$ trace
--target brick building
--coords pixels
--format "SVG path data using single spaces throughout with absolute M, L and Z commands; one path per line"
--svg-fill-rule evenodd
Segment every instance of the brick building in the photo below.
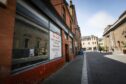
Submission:
M 104 38 L 105 47 L 107 51 L 113 52 L 117 54 L 119 54 L 123 53 L 123 51 L 126 45 L 126 11 L 124 11 L 120 16 L 117 21 L 113 24 L 112 25 L 108 25 L 104 30 L 103 36 Z
M 1 27 L 0 36 L 0 68 L 0 83 L 8 84 L 13 83 L 11 84 L 16 84 L 20 83 L 29 84 L 38 83 L 38 82 L 43 80 L 57 70 L 67 61 L 69 61 L 73 59 L 78 51 L 79 51 L 81 47 L 80 38 L 81 37 L 80 30 L 77 20 L 75 7 L 72 3 L 72 1 L 71 0 L 69 5 L 66 1 L 66 0 L 17 0 L 0 0 L 0 29 Z
M 50 0 L 53 5 L 58 13 L 62 18 L 65 22 L 67 26 L 68 26 L 70 31 L 74 34 L 73 42 L 74 46 L 74 52 L 76 53 L 80 50 L 81 46 L 81 38 L 80 40 L 81 36 L 80 29 L 78 25 L 77 17 L 76 16 L 76 12 L 75 5 L 73 5 L 72 0 L 70 0 L 70 5 L 68 5 L 68 3 L 64 0 Z M 67 37 L 68 38 L 69 37 L 67 33 L 65 33 L 65 39 Z M 65 43 L 68 44 L 69 43 L 66 39 Z

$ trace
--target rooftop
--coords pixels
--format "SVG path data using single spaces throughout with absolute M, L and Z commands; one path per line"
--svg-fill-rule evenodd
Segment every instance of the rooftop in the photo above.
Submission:
M 120 25 L 126 21 L 126 9 L 120 16 L 116 22 L 114 23 L 112 24 L 114 25 L 108 25 L 104 30 L 103 36 L 110 32 L 110 31 L 115 29 Z
M 89 36 L 84 36 L 83 35 L 82 40 L 89 40 L 93 38 L 99 38 L 97 36 L 91 35 Z

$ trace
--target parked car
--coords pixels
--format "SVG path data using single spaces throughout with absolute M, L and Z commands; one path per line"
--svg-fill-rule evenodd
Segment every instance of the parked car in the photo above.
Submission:
M 82 49 L 78 52 L 78 55 L 83 55 L 84 53 Z

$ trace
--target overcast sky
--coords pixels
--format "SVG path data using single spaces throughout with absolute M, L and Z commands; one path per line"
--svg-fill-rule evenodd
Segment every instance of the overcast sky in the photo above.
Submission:
M 118 18 L 126 9 L 126 0 L 72 0 L 73 2 L 73 4 L 75 4 L 77 16 L 79 26 L 80 26 L 82 36 L 93 35 L 100 37 L 102 37 L 104 29 L 107 25 L 113 24 Z M 70 1 L 68 0 L 67 0 L 68 2 Z

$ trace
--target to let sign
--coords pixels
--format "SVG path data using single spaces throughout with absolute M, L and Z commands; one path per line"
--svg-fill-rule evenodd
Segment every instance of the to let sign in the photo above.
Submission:
M 5 6 L 7 5 L 7 0 L 0 0 L 0 5 Z

